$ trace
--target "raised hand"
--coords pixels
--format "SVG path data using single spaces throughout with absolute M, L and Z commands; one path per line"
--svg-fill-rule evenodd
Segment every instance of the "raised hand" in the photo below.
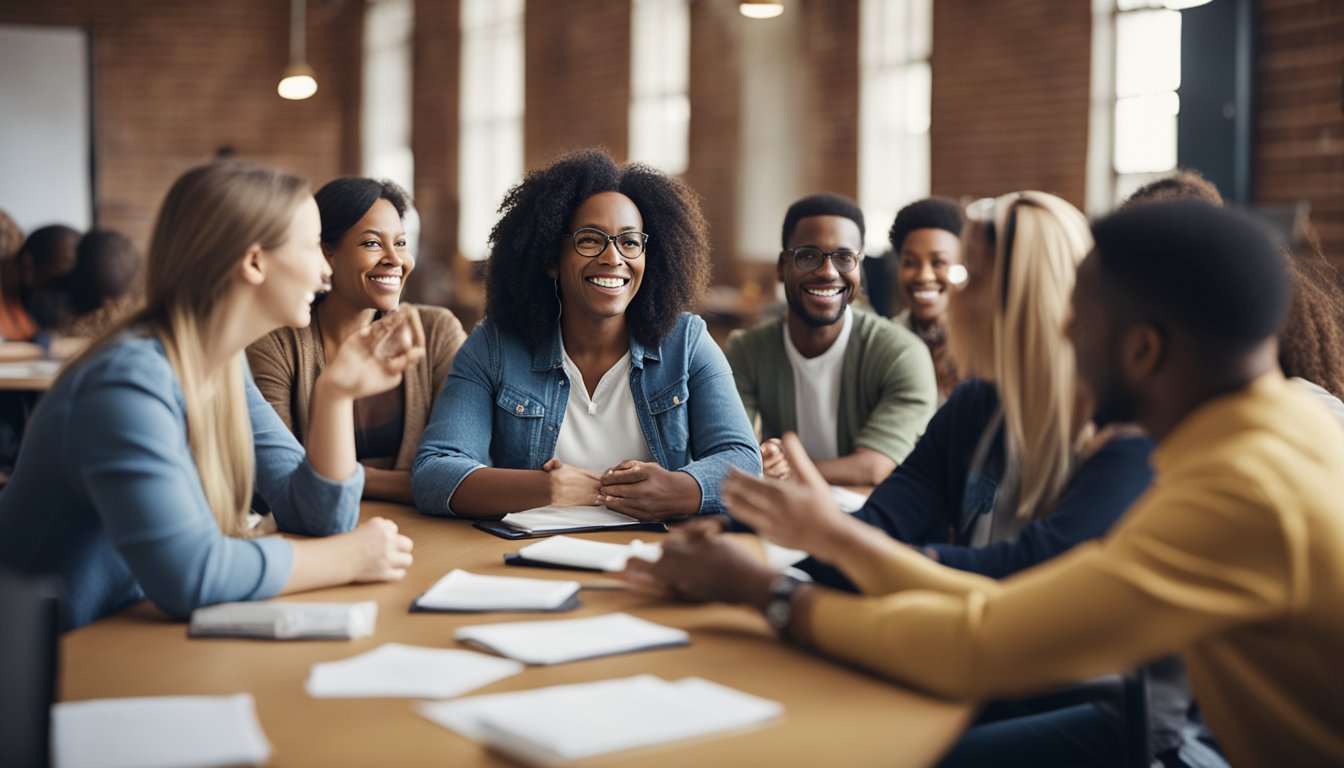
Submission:
M 425 356 L 424 330 L 415 306 L 403 305 L 394 312 L 390 312 L 345 340 L 334 358 L 330 360 L 322 375 L 337 392 L 353 399 L 380 393 L 398 385 L 405 370 Z
M 783 457 L 792 470 L 792 480 L 753 477 L 736 471 L 722 485 L 723 502 L 733 517 L 750 526 L 760 535 L 781 546 L 805 550 L 826 560 L 824 549 L 833 535 L 853 521 L 836 506 L 828 484 L 808 457 L 795 433 L 787 433 L 781 442 Z

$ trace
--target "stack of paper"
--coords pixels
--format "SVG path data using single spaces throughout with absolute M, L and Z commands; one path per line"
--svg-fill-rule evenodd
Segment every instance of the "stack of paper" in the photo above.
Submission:
M 595 528 L 636 524 L 641 523 L 637 519 L 600 506 L 546 506 L 505 515 L 500 521 L 514 529 L 531 533 L 572 529 L 577 528 Z
M 377 612 L 377 603 L 367 601 L 358 603 L 245 602 L 227 603 L 197 609 L 192 613 L 189 629 L 189 636 L 224 636 L 287 639 L 309 638 L 332 639 L 358 638 L 373 635 Z
M 412 610 L 445 611 L 550 611 L 569 610 L 577 605 L 578 582 L 572 581 L 481 575 L 454 569 L 413 602 Z
M 513 561 L 520 564 L 543 564 L 551 566 L 562 566 L 577 569 L 601 571 L 619 571 L 624 569 L 628 558 L 635 557 L 653 562 L 657 561 L 661 555 L 661 545 L 646 543 L 637 539 L 627 544 L 600 542 L 560 535 L 520 548 L 518 555 L 520 559 Z
M 52 707 L 52 737 L 54 764 L 60 768 L 162 767 L 261 765 L 268 760 L 271 748 L 258 722 L 253 698 L 249 693 L 215 697 L 193 696 L 128 698 L 59 703 Z
M 635 748 L 737 730 L 769 721 L 783 713 L 782 705 L 695 677 L 669 682 L 647 674 L 634 677 L 475 697 L 447 702 L 424 702 L 417 707 L 423 716 L 468 738 L 481 741 L 525 763 L 544 766 Z
M 444 698 L 453 697 L 520 672 L 525 668 L 521 663 L 469 651 L 418 647 L 394 643 L 388 643 L 366 653 L 339 661 L 313 665 L 306 683 L 307 692 L 314 697 L 401 697 Z
M 689 636 L 685 631 L 649 622 L 624 613 L 614 613 L 585 619 L 520 622 L 462 627 L 455 632 L 455 640 L 472 643 L 504 656 L 529 664 L 545 665 L 651 649 L 689 645 Z

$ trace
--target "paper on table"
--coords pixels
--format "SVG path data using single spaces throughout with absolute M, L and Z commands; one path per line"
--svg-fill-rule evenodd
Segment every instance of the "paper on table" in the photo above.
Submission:
M 547 765 L 645 746 L 736 730 L 773 720 L 783 712 L 782 705 L 695 677 L 669 682 L 648 674 L 634 677 L 474 697 L 447 702 L 425 702 L 416 707 L 423 716 L 466 737 L 481 741 L 530 764 Z
M 370 601 L 355 603 L 251 602 L 224 603 L 193 610 L 188 633 L 192 637 L 209 636 L 252 637 L 280 639 L 296 639 L 303 638 L 336 639 L 365 637 L 374 634 L 378 604 Z
M 565 610 L 574 606 L 580 585 L 577 581 L 480 575 L 458 569 L 454 569 L 413 602 L 413 608 L 423 610 L 456 611 L 514 611 Z
M 831 490 L 833 498 L 842 511 L 852 514 L 862 508 L 866 502 L 868 497 L 864 495 L 839 486 L 831 486 Z
M 661 546 L 655 543 L 650 544 L 637 539 L 627 544 L 620 544 L 595 541 L 560 535 L 519 548 L 519 555 L 531 560 L 559 565 L 607 571 L 623 571 L 627 559 L 631 556 L 654 562 L 661 556 Z
M 180 696 L 109 699 L 59 703 L 52 706 L 54 764 L 59 768 L 180 768 L 187 766 L 263 765 L 270 756 L 270 746 L 258 722 L 253 695 L 243 693 L 227 696 Z
M 339 661 L 314 664 L 305 683 L 309 695 L 315 697 L 403 697 L 444 698 L 453 697 L 520 672 L 525 668 L 520 662 L 469 651 L 420 647 L 389 642 L 369 652 Z
M 601 616 L 579 619 L 519 622 L 461 627 L 454 634 L 455 639 L 462 642 L 470 642 L 507 657 L 530 664 L 546 665 L 636 651 L 688 645 L 689 637 L 685 631 L 649 622 L 624 613 L 613 613 Z
M 618 526 L 641 523 L 637 519 L 600 506 L 545 506 L 506 515 L 500 521 L 515 529 L 530 532 L 541 532 L 551 530 L 561 530 L 573 528 Z

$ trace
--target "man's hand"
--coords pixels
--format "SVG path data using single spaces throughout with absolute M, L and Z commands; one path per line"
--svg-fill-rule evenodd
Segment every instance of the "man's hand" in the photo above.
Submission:
M 776 575 L 743 545 L 727 536 L 721 536 L 722 522 L 717 518 L 700 518 L 673 527 L 662 545 L 662 555 L 656 563 L 633 558 L 627 559 L 626 570 L 616 575 L 633 583 L 657 587 L 682 600 L 757 604 L 768 598 L 770 585 Z
M 792 474 L 790 465 L 784 454 L 782 442 L 779 438 L 770 438 L 761 444 L 760 448 L 763 462 L 763 471 L 765 476 L 777 479 L 790 479 Z

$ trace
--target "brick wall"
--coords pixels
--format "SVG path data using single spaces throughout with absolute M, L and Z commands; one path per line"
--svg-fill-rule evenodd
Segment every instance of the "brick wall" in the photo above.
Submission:
M 716 282 L 738 282 L 736 261 L 733 257 L 737 208 L 737 158 L 739 151 L 741 69 L 736 43 L 739 17 L 735 3 L 691 2 L 691 51 L 689 97 L 691 108 L 689 132 L 689 166 L 683 178 L 700 194 L 704 212 L 710 224 Z
M 793 117 L 804 121 L 803 192 L 829 191 L 856 198 L 858 194 L 859 89 L 859 0 L 805 0 L 797 10 L 803 14 L 802 27 L 804 32 L 799 54 L 805 57 L 804 114 Z
M 525 30 L 526 48 L 525 77 L 524 158 L 526 168 L 538 167 L 566 150 L 596 145 L 605 146 L 619 163 L 624 160 L 628 150 L 628 115 L 630 96 L 630 44 L 631 14 L 630 3 L 607 0 L 567 0 L 561 13 L 552 3 L 530 1 L 526 6 Z
M 99 0 L 46 0 L 40 3 L 5 0 L 0 3 L 0 23 L 83 26 L 90 30 L 92 45 L 96 176 L 95 215 L 98 225 L 121 229 L 141 243 L 147 242 L 157 208 L 172 181 L 184 170 L 213 158 L 220 147 L 231 147 L 240 156 L 273 164 L 309 177 L 316 186 L 334 176 L 358 171 L 358 75 L 362 4 L 327 0 L 309 1 L 307 59 L 318 75 L 319 92 L 303 103 L 281 100 L 275 89 L 288 59 L 289 4 L 272 0 L 234 0 L 218 3 L 139 0 L 112 3 Z
M 416 0 L 413 51 L 412 126 L 412 149 L 415 159 L 415 200 L 421 223 L 416 277 L 407 284 L 407 298 L 413 301 L 446 305 L 455 299 L 454 287 L 461 283 L 453 274 L 458 231 L 458 143 L 460 46 L 460 3 L 456 0 Z
M 976 0 L 936 0 L 932 59 L 931 186 L 934 194 L 953 196 L 989 196 L 1029 188 L 1052 192 L 1081 208 L 1084 201 L 1089 102 L 1091 3 L 1079 1 L 1017 0 L 1011 3 Z
M 1344 3 L 1337 0 L 1260 0 L 1257 103 L 1254 196 L 1258 202 L 1281 202 L 1308 199 L 1311 206 L 1311 219 L 1320 234 L 1327 255 L 1344 268 Z

